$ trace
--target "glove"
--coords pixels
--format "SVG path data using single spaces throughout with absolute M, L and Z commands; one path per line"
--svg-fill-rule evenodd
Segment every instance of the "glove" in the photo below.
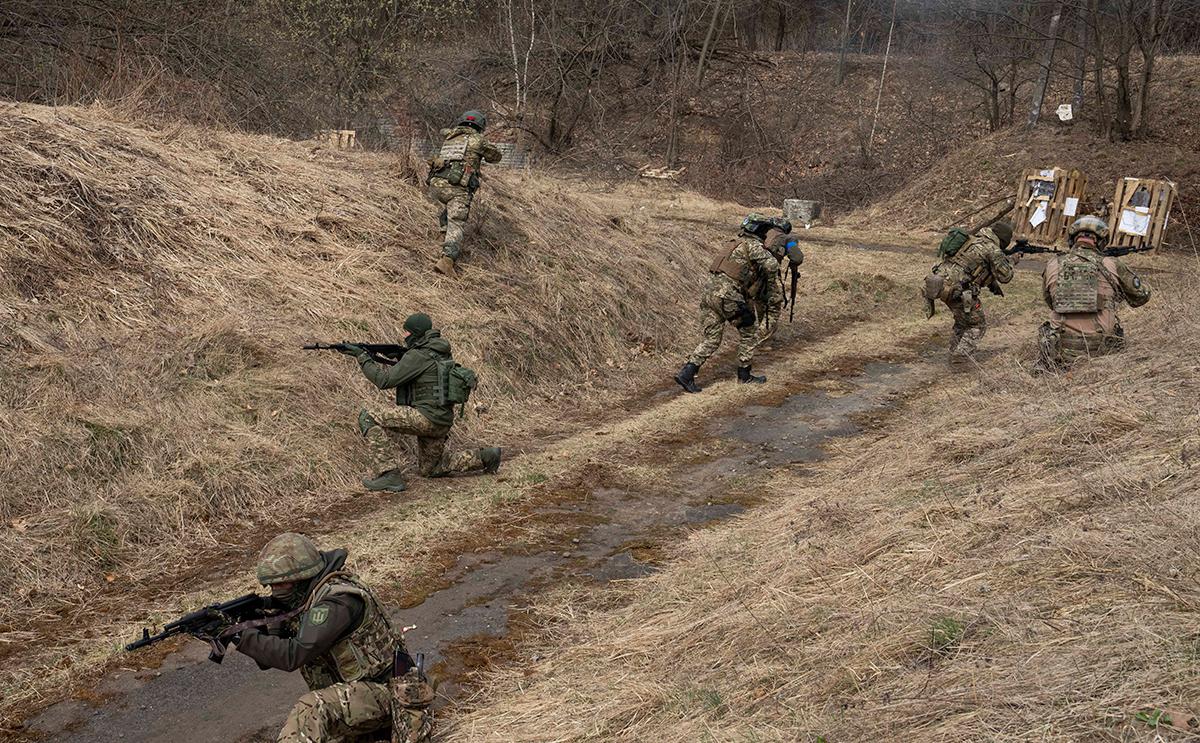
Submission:
M 366 349 L 359 345 L 348 343 L 342 343 L 338 345 L 337 350 L 341 353 L 351 356 L 357 357 L 367 352 Z
M 738 314 L 734 316 L 732 322 L 736 328 L 744 328 L 754 326 L 757 320 L 754 308 L 747 304 L 743 304 L 739 308 Z

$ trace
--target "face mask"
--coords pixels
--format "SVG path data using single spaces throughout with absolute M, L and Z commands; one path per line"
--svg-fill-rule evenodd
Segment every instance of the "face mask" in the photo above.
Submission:
M 305 597 L 305 589 L 307 586 L 307 582 L 297 582 L 292 584 L 286 591 L 279 591 L 273 585 L 272 590 L 272 598 L 276 601 L 285 606 L 290 608 L 298 606 L 302 602 Z

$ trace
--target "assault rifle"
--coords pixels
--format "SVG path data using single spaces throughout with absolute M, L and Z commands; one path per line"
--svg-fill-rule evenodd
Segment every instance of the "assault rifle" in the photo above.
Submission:
M 218 663 L 222 662 L 229 641 L 236 633 L 249 628 L 281 623 L 296 615 L 299 610 L 284 613 L 281 607 L 269 597 L 250 593 L 222 603 L 205 606 L 165 625 L 159 634 L 151 635 L 149 628 L 144 628 L 141 638 L 125 646 L 125 651 L 133 651 L 179 635 L 190 635 L 210 644 L 209 660 Z
M 1018 253 L 1032 254 L 1036 253 L 1053 254 L 1064 254 L 1068 252 L 1057 248 L 1033 245 L 1023 239 L 1016 241 L 1008 247 L 1003 249 L 1004 255 L 1012 255 Z M 1107 247 L 1097 252 L 1106 257 L 1118 257 L 1136 253 L 1153 251 L 1154 247 L 1148 245 L 1143 247 L 1133 246 L 1117 246 Z
M 386 365 L 392 365 L 398 362 L 408 349 L 405 345 L 392 344 L 353 343 L 346 341 L 334 344 L 318 343 L 303 346 L 302 350 L 332 350 L 344 353 L 347 346 L 353 345 L 363 348 L 374 362 Z

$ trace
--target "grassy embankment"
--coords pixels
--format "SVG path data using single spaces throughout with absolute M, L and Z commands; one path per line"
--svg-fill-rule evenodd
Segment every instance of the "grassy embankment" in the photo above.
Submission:
M 659 575 L 596 592 L 566 589 L 537 607 L 545 626 L 536 664 L 495 675 L 469 715 L 452 723 L 452 740 L 914 740 L 1153 739 L 1157 732 L 1136 717 L 1140 711 L 1193 709 L 1200 692 L 1200 567 L 1200 502 L 1197 495 L 1200 336 L 1194 299 L 1200 276 L 1193 258 L 1166 256 L 1138 261 L 1163 270 L 1148 276 L 1156 292 L 1150 305 L 1124 314 L 1131 344 L 1126 353 L 1085 363 L 1066 376 L 1030 377 L 1034 331 L 1041 318 L 1034 275 L 1020 273 L 1009 301 L 989 303 L 1000 323 L 983 344 L 999 352 L 968 372 L 950 374 L 899 403 L 872 431 L 830 445 L 832 456 L 800 481 L 781 472 L 763 488 L 765 503 L 729 525 L 695 533 Z
M 413 184 L 411 167 L 394 159 L 187 127 L 147 130 L 101 109 L 0 108 L 0 160 L 9 176 L 0 187 L 1 432 L 5 467 L 0 477 L 0 554 L 9 566 L 0 585 L 9 600 L 0 611 L 6 718 L 88 679 L 140 625 L 245 586 L 257 547 L 283 528 L 297 528 L 356 550 L 361 568 L 397 600 L 419 598 L 457 551 L 498 536 L 512 509 L 553 489 L 552 476 L 581 467 L 600 447 L 591 433 L 554 455 L 546 443 L 592 423 L 621 419 L 665 379 L 695 339 L 692 311 L 713 241 L 725 239 L 742 208 L 657 188 L 622 190 L 593 199 L 535 174 L 496 173 L 477 203 L 475 235 L 462 284 L 438 279 L 428 268 L 436 252 L 435 211 Z M 506 477 L 417 483 L 410 494 L 389 498 L 362 495 L 358 482 L 370 459 L 352 426 L 357 407 L 378 395 L 341 356 L 299 352 L 307 340 L 395 339 L 405 314 L 427 309 L 455 344 L 458 358 L 482 371 L 481 406 L 462 427 L 459 440 L 504 443 L 515 454 Z M 806 279 L 803 339 L 834 330 L 907 292 L 879 274 L 879 261 L 832 254 L 824 270 L 841 280 Z M 704 416 L 715 399 L 669 402 Z M 679 421 L 651 413 L 639 424 L 649 430 Z

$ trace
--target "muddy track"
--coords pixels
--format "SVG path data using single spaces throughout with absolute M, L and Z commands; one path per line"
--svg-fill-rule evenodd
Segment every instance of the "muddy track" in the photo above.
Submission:
M 692 430 L 662 433 L 626 444 L 538 487 L 538 494 L 475 543 L 447 544 L 443 571 L 426 587 L 407 586 L 396 620 L 417 627 L 406 636 L 414 651 L 424 652 L 441 680 L 441 704 L 459 703 L 477 671 L 495 663 L 520 662 L 521 634 L 532 625 L 527 607 L 543 590 L 570 582 L 598 587 L 609 581 L 640 577 L 657 569 L 657 560 L 690 531 L 735 515 L 759 501 L 756 485 L 782 469 L 798 474 L 820 463 L 824 441 L 857 434 L 887 414 L 896 400 L 922 388 L 940 367 L 940 361 L 923 361 L 919 338 L 886 354 L 848 355 L 823 370 L 767 385 L 752 404 L 702 421 Z M 160 658 L 124 657 L 137 667 L 110 666 L 95 687 L 26 721 L 25 738 L 70 741 L 176 741 L 180 730 L 190 730 L 194 741 L 269 740 L 304 687 L 298 675 L 259 671 L 248 659 L 235 652 L 220 666 L 207 662 L 205 647 L 192 641 Z M 647 409 L 678 394 L 668 383 L 648 391 L 639 403 Z M 639 467 L 657 471 L 651 487 L 633 474 Z M 822 328 L 814 334 L 834 336 L 850 326 Z

